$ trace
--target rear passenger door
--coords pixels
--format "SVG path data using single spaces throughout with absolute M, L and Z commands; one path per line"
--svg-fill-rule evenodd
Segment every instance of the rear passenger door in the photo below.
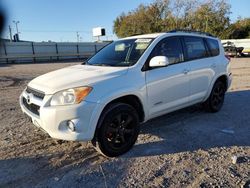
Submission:
M 211 56 L 206 43 L 205 38 L 201 37 L 185 36 L 184 35 L 183 40 L 185 51 L 185 60 L 188 61 L 189 67 L 189 73 L 188 73 L 190 81 L 190 102 L 193 103 L 200 102 L 203 100 L 207 93 L 207 91 L 214 75 L 215 75 L 216 69 L 216 63 Z

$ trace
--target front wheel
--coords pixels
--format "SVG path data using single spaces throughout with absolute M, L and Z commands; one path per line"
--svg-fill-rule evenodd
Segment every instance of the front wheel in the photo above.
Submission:
M 98 126 L 95 138 L 92 142 L 96 149 L 104 155 L 109 157 L 113 157 L 118 156 L 130 150 L 136 141 L 140 130 L 139 125 L 139 119 L 137 111 L 131 106 L 127 104 L 121 103 L 116 103 L 118 104 L 113 104 L 108 107 L 102 114 L 98 123 Z
M 222 108 L 224 101 L 225 94 L 226 90 L 225 84 L 221 81 L 216 81 L 216 82 L 213 87 L 213 88 L 209 97 L 204 103 L 205 109 L 210 112 L 217 112 Z

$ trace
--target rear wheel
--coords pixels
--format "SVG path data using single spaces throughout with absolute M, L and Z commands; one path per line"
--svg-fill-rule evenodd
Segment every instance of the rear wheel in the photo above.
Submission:
M 217 112 L 222 108 L 224 101 L 225 94 L 226 90 L 225 84 L 221 81 L 216 81 L 216 82 L 213 87 L 213 88 L 209 97 L 204 103 L 205 109 L 210 112 Z
M 131 106 L 127 104 L 121 103 L 116 103 L 118 104 L 113 104 L 108 107 L 103 113 L 98 123 L 98 127 L 97 132 L 95 138 L 92 142 L 96 149 L 104 155 L 109 157 L 113 157 L 118 156 L 130 150 L 136 141 L 139 133 L 139 119 L 137 111 Z

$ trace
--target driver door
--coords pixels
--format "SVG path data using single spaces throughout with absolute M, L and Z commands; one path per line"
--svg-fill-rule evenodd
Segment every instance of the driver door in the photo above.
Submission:
M 149 114 L 150 118 L 152 118 L 177 109 L 182 107 L 188 104 L 189 100 L 189 82 L 188 69 L 189 71 L 188 63 L 185 63 L 183 53 L 181 42 L 179 37 L 167 37 L 158 43 L 150 55 L 150 59 L 156 56 L 166 56 L 169 61 L 169 65 L 165 67 L 154 68 L 150 68 L 146 72 L 146 83 L 148 99 Z

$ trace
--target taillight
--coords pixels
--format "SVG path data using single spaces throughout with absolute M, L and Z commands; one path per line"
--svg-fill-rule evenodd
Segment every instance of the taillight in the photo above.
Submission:
M 230 62 L 231 59 L 229 55 L 225 55 L 225 56 Z

